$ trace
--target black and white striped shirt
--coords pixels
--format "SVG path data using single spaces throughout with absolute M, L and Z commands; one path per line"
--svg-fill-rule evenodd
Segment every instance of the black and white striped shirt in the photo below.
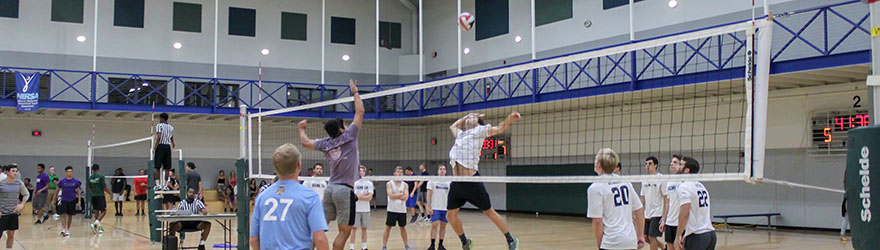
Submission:
M 169 145 L 173 144 L 171 139 L 173 135 L 173 132 L 174 128 L 170 124 L 164 123 L 158 123 L 156 126 L 156 131 L 157 133 L 161 133 L 161 137 L 159 139 L 159 144 L 164 144 Z
M 204 204 L 201 200 L 196 199 L 191 203 L 190 203 L 186 199 L 182 200 L 178 206 L 177 210 L 184 211 L 188 211 L 192 213 L 193 214 L 199 214 L 202 209 L 206 209 L 205 205 Z

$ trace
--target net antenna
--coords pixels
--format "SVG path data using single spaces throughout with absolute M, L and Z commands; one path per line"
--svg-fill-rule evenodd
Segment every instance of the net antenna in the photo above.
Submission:
M 542 81 L 510 92 L 506 98 L 537 95 L 545 86 L 562 98 L 526 104 L 512 103 L 506 106 L 477 110 L 460 109 L 460 113 L 455 113 L 411 118 L 403 122 L 367 121 L 359 138 L 362 161 L 385 165 L 418 165 L 417 161 L 448 162 L 446 155 L 452 143 L 448 127 L 454 120 L 469 112 L 486 113 L 488 120 L 497 123 L 512 111 L 520 111 L 524 117 L 508 131 L 512 152 L 520 159 L 494 164 L 480 162 L 480 176 L 425 176 L 403 177 L 379 176 L 366 178 L 373 180 L 444 180 L 507 183 L 588 183 L 599 181 L 625 180 L 634 182 L 690 180 L 721 181 L 750 181 L 763 178 L 767 104 L 772 20 L 759 19 L 739 22 L 538 60 L 393 88 L 361 95 L 365 103 L 397 100 L 431 91 L 451 92 L 464 86 L 486 86 L 486 92 L 453 97 L 463 99 L 466 104 L 473 104 L 476 95 L 496 96 L 502 91 L 493 91 L 489 83 L 503 79 L 507 81 Z M 263 152 L 287 142 L 298 144 L 300 138 L 294 127 L 260 123 L 263 116 L 293 116 L 297 112 L 329 109 L 352 102 L 353 97 L 337 94 L 330 100 L 249 114 L 242 112 L 241 124 L 247 128 L 240 139 L 242 149 L 246 151 L 251 178 L 274 178 L 263 173 Z M 623 165 L 629 168 L 623 177 L 580 175 L 554 176 L 508 176 L 504 166 L 526 163 L 542 164 L 538 157 L 555 156 L 574 158 L 577 163 L 590 164 L 599 148 L 611 147 L 621 154 Z M 640 167 L 648 154 L 662 157 L 680 152 L 706 161 L 708 168 L 699 174 L 654 176 L 643 173 Z M 419 151 L 402 142 L 380 141 L 389 137 L 430 138 L 434 135 L 441 140 L 436 147 Z M 325 161 L 319 152 L 302 149 L 304 161 Z M 636 88 L 634 78 L 664 83 Z M 612 88 L 621 90 L 574 95 L 569 93 Z M 723 49 L 728 62 L 715 64 L 711 58 L 721 57 Z M 635 120 L 655 113 L 662 114 L 658 119 Z M 310 135 L 318 135 L 320 130 L 313 125 L 308 130 Z M 680 64 L 686 60 L 703 60 L 701 64 Z M 598 71 L 599 79 L 581 73 Z M 346 87 L 336 86 L 339 93 L 350 92 Z M 700 77 L 700 73 L 715 74 L 713 78 Z M 744 71 L 723 71 L 740 66 Z M 676 83 L 687 76 L 691 83 Z M 723 107 L 726 118 L 716 114 Z M 636 53 L 652 56 L 636 59 Z M 257 146 L 252 141 L 255 132 L 258 139 Z M 580 76 L 570 82 L 569 74 Z M 395 107 L 396 112 L 412 110 Z M 262 133 L 267 133 L 266 142 L 262 141 Z M 561 84 L 564 69 L 566 84 Z M 561 83 L 556 86 L 551 82 L 551 78 Z M 564 165 L 571 162 L 552 162 Z M 664 65 L 651 64 L 655 60 Z

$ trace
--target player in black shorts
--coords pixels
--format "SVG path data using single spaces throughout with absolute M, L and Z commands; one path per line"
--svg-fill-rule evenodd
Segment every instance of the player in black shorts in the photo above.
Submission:
M 19 229 L 19 220 L 20 211 L 30 196 L 26 187 L 22 181 L 18 179 L 19 176 L 18 167 L 14 165 L 9 165 L 2 168 L 7 174 L 6 179 L 0 180 L 0 213 L 3 213 L 0 217 L 0 232 L 6 232 L 7 237 L 6 244 L 6 249 L 12 249 L 14 241 L 15 232 Z
M 169 176 L 168 171 L 172 169 L 171 152 L 172 148 L 176 146 L 174 141 L 173 134 L 174 127 L 167 123 L 169 118 L 168 113 L 163 113 L 159 115 L 160 122 L 156 126 L 156 131 L 154 155 L 154 167 L 156 171 L 155 177 L 157 181 L 157 186 L 154 190 L 163 190 L 167 187 L 165 182 L 165 176 Z
M 454 167 L 452 172 L 457 176 L 479 176 L 478 167 L 480 152 L 485 138 L 503 133 L 510 128 L 511 124 L 520 118 L 520 113 L 514 111 L 498 126 L 485 125 L 481 118 L 485 115 L 473 113 L 461 118 L 451 125 L 450 129 L 455 138 L 454 145 L 449 153 L 450 165 Z M 458 215 L 460 209 L 465 203 L 470 202 L 483 212 L 492 221 L 505 237 L 509 250 L 518 249 L 518 240 L 511 235 L 503 218 L 492 208 L 488 193 L 483 183 L 475 182 L 452 182 L 450 186 L 447 205 L 448 211 L 447 218 L 450 224 L 460 239 L 464 250 L 469 250 L 473 248 L 473 240 L 466 237 L 462 223 Z

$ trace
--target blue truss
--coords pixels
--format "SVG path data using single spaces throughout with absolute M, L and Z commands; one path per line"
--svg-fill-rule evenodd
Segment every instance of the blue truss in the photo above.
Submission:
M 645 49 L 515 72 L 367 100 L 373 112 L 366 114 L 367 119 L 389 119 L 408 118 L 606 94 L 741 78 L 744 71 L 743 59 L 747 40 L 743 31 L 692 40 Z M 5 83 L 0 90 L 0 106 L 15 107 L 15 89 L 7 87 L 15 71 L 38 72 L 50 78 L 49 84 L 54 93 L 40 103 L 43 108 L 212 114 L 238 115 L 237 103 L 245 105 L 252 111 L 290 107 L 350 96 L 351 91 L 347 85 L 320 84 L 250 80 L 81 71 L 9 67 L 0 67 L 0 79 Z M 773 19 L 778 31 L 774 33 L 774 48 L 771 52 L 771 74 L 870 63 L 869 47 L 868 12 L 857 0 L 839 3 L 783 13 Z M 351 103 L 287 113 L 281 116 L 319 118 L 348 117 L 353 109 Z M 361 91 L 374 92 L 397 88 L 420 83 L 362 86 Z M 107 86 L 100 92 L 98 86 Z M 618 44 L 593 50 L 609 48 Z

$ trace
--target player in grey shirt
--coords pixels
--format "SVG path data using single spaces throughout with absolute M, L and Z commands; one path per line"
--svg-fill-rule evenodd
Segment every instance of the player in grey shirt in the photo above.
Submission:
M 5 231 L 7 235 L 6 246 L 7 249 L 12 249 L 14 242 L 14 237 L 15 233 L 19 228 L 18 218 L 20 214 L 19 213 L 30 196 L 26 187 L 22 181 L 18 179 L 19 176 L 18 167 L 14 165 L 9 165 L 2 168 L 7 174 L 5 179 L 0 180 L 0 231 Z M 19 201 L 19 196 L 24 197 Z
M 355 205 L 356 198 L 353 187 L 355 182 L 360 179 L 359 168 L 358 134 L 362 124 L 365 111 L 363 102 L 358 93 L 356 80 L 350 80 L 350 90 L 354 99 L 355 116 L 347 130 L 341 118 L 327 121 L 324 128 L 330 137 L 312 141 L 305 132 L 308 122 L 304 120 L 298 124 L 300 137 L 303 147 L 323 152 L 331 170 L 330 183 L 324 191 L 323 207 L 325 216 L 328 222 L 337 220 L 339 233 L 333 243 L 333 250 L 342 250 L 351 232 L 355 217 Z

